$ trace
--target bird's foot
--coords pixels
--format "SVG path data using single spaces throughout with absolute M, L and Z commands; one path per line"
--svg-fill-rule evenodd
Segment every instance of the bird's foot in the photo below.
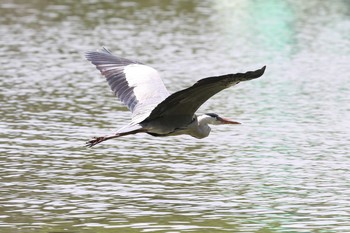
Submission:
M 86 146 L 88 147 L 92 147 L 99 143 L 100 143 L 106 140 L 106 137 L 102 136 L 103 137 L 94 137 L 90 140 L 86 142 Z

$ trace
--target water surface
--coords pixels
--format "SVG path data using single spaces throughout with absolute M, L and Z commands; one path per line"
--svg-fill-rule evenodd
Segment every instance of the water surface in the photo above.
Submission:
M 12 233 L 33 232 L 239 232 L 350 232 L 350 144 L 350 88 L 349 84 L 350 44 L 350 4 L 347 0 L 325 1 L 253 1 L 89 1 L 85 3 L 66 1 L 37 1 L 7 0 L 0 4 L 0 48 L 1 54 L 0 99 L 1 105 L 0 148 L 0 231 Z M 214 112 L 244 123 L 238 126 L 214 126 L 210 137 L 200 140 L 184 136 L 166 138 L 156 138 L 141 134 L 109 141 L 90 149 L 83 147 L 85 141 L 93 136 L 111 133 L 128 122 L 130 114 L 112 95 L 106 83 L 93 66 L 83 59 L 84 52 L 97 49 L 104 46 L 120 56 L 135 58 L 160 70 L 166 85 L 171 92 L 190 86 L 199 79 L 213 75 L 252 70 L 267 64 L 266 74 L 260 79 L 244 83 L 219 94 L 203 105 L 199 112 Z

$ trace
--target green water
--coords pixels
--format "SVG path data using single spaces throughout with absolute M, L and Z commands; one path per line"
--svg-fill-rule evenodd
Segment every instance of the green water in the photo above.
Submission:
M 63 1 L 5 0 L 0 3 L 0 49 L 1 53 L 0 98 L 0 233 L 22 233 L 75 232 L 79 233 L 150 232 L 248 232 L 269 233 L 350 232 L 350 84 L 350 2 L 346 0 L 324 1 L 235 0 L 205 1 Z M 83 58 L 84 51 L 99 49 L 104 46 L 120 56 L 137 59 L 156 68 L 161 72 L 166 86 L 172 92 L 188 87 L 198 80 L 209 76 L 251 70 L 267 65 L 266 74 L 260 79 L 240 84 L 219 94 L 203 105 L 199 112 L 215 112 L 243 123 L 238 126 L 213 126 L 210 137 L 200 140 L 185 136 L 158 138 L 140 134 L 106 142 L 92 149 L 84 148 L 84 142 L 93 136 L 109 134 L 128 123 L 131 114 L 112 95 L 105 81 L 94 67 Z

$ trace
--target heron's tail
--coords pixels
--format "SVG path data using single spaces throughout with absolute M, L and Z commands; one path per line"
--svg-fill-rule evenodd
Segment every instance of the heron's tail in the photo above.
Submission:
M 129 124 L 117 130 L 116 134 L 121 134 L 133 131 L 135 131 L 143 129 L 141 125 L 132 123 Z

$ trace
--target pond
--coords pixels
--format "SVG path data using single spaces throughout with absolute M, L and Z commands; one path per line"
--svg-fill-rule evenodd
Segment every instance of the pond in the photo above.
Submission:
M 350 84 L 350 2 L 346 0 L 324 1 L 233 0 L 175 1 L 164 0 L 128 1 L 97 0 L 83 1 L 6 0 L 0 3 L 1 61 L 0 92 L 1 112 L 0 139 L 0 231 L 12 233 L 77 232 L 91 233 L 138 232 L 257 232 L 261 233 L 282 232 L 350 232 Z M 104 46 L 119 56 L 138 60 L 159 70 L 170 93 L 190 86 L 201 78 L 258 69 L 266 64 L 266 72 L 261 78 L 240 84 L 217 94 L 199 109 L 198 113 L 213 112 L 238 121 L 243 125 L 213 126 L 210 136 L 200 140 L 186 136 L 158 138 L 142 133 L 108 141 L 91 148 L 84 147 L 85 141 L 93 137 L 112 133 L 129 122 L 131 114 L 112 94 L 104 78 L 84 57 L 84 52 L 99 49 Z

